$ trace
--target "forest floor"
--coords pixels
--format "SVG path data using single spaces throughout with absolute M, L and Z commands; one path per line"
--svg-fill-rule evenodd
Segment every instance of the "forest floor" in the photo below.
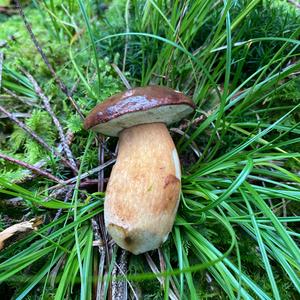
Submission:
M 222 1 L 204 0 L 184 1 L 122 0 L 104 1 L 7 1 L 0 1 L 0 294 L 6 299 L 172 299 L 298 299 L 300 291 L 299 204 L 300 194 L 300 9 L 297 1 L 265 0 Z M 181 91 L 192 99 L 196 106 L 195 112 L 182 121 L 171 125 L 170 132 L 177 148 L 182 167 L 182 182 L 180 202 L 174 226 L 167 241 L 157 250 L 136 256 L 117 247 L 107 234 L 103 219 L 103 205 L 106 185 L 116 158 L 117 139 L 98 135 L 83 129 L 83 120 L 96 104 L 127 88 L 148 85 L 162 85 Z

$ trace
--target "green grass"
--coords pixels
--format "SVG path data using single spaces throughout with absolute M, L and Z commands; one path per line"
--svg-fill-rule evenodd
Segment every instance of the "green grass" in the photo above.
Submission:
M 70 89 L 78 79 L 78 85 L 73 97 L 85 115 L 96 103 L 125 88 L 110 63 L 115 63 L 123 72 L 132 86 L 159 84 L 181 90 L 192 97 L 197 107 L 190 120 L 203 116 L 201 123 L 192 123 L 185 131 L 185 135 L 172 133 L 182 164 L 182 189 L 180 205 L 174 227 L 167 241 L 161 248 L 165 269 L 160 270 L 160 261 L 157 250 L 150 253 L 164 281 L 164 287 L 160 286 L 144 255 L 129 256 L 127 280 L 142 299 L 167 299 L 175 293 L 179 299 L 297 299 L 300 292 L 299 206 L 300 192 L 300 111 L 299 50 L 300 18 L 299 11 L 285 1 L 203 1 L 160 1 L 116 0 L 108 4 L 108 10 L 100 10 L 98 1 L 69 1 L 36 1 L 24 11 L 57 73 Z M 20 168 L 0 160 L 0 201 L 19 196 L 23 204 L 18 210 L 29 219 L 35 216 L 43 216 L 44 224 L 35 232 L 0 252 L 0 290 L 16 299 L 78 299 L 92 299 L 96 279 L 104 281 L 103 293 L 108 297 L 114 264 L 119 258 L 120 250 L 116 248 L 105 262 L 105 272 L 98 269 L 101 257 L 92 243 L 95 239 L 91 220 L 103 212 L 104 193 L 98 193 L 96 188 L 86 189 L 80 187 L 80 180 L 75 181 L 69 198 L 64 202 L 65 193 L 53 197 L 51 189 L 55 183 L 41 177 L 22 183 L 28 174 Z M 69 129 L 74 134 L 71 149 L 80 162 L 80 175 L 98 166 L 98 156 L 94 136 L 83 130 L 81 120 L 65 96 L 58 88 L 33 46 L 18 16 L 4 19 L 0 25 L 1 39 L 7 38 L 12 27 L 22 30 L 21 40 L 12 41 L 2 50 L 5 54 L 2 88 L 8 88 L 32 105 L 20 103 L 1 90 L 0 103 L 12 112 L 24 112 L 32 114 L 24 122 L 54 146 L 59 142 L 58 134 L 41 107 L 41 102 L 30 83 L 17 66 L 23 66 L 37 79 L 48 97 L 65 130 Z M 52 154 L 46 152 L 7 119 L 0 119 L 0 151 L 32 164 L 44 159 L 48 170 L 62 180 L 73 176 Z M 5 209 L 1 214 L 1 227 L 5 227 L 5 215 L 17 223 Z M 107 150 L 114 151 L 116 144 L 115 138 L 107 141 Z M 112 158 L 111 152 L 105 151 L 105 162 Z M 43 129 L 38 126 L 42 117 L 47 123 Z M 59 218 L 54 219 L 58 209 L 63 209 Z M 110 169 L 106 168 L 104 177 L 109 177 Z M 129 288 L 130 299 L 135 299 L 131 288 Z M 96 180 L 97 173 L 89 177 Z

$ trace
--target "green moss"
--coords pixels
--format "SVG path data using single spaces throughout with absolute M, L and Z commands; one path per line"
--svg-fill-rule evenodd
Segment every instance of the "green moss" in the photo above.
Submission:
M 10 141 L 10 149 L 14 152 L 21 151 L 23 150 L 27 161 L 33 163 L 44 155 L 44 149 L 35 141 L 22 129 L 16 126 L 11 136 Z M 34 110 L 31 117 L 26 120 L 25 124 L 31 129 L 38 135 L 42 137 L 49 145 L 53 145 L 56 136 L 55 129 L 52 125 L 52 121 L 50 117 L 47 112 L 36 110 Z M 20 148 L 25 147 L 22 149 Z
M 0 40 L 6 40 L 7 44 L 3 51 L 5 55 L 5 65 L 9 67 L 21 66 L 25 67 L 28 71 L 40 74 L 49 74 L 49 71 L 42 60 L 29 36 L 29 34 L 20 16 L 18 14 L 10 17 L 4 22 L 0 23 Z M 33 31 L 50 62 L 55 65 L 60 65 L 66 62 L 66 54 L 67 41 L 57 41 L 45 25 L 50 21 L 36 9 L 30 8 L 25 9 L 25 14 L 33 29 Z
M 5 7 L 9 6 L 9 5 L 11 1 L 9 0 L 0 0 L 0 6 Z

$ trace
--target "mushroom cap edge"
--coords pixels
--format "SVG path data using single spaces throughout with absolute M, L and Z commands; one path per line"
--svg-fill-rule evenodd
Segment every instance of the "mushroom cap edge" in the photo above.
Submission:
M 131 89 L 117 94 L 110 97 L 103 102 L 95 106 L 95 107 L 86 118 L 84 122 L 84 129 L 90 129 L 111 136 L 118 136 L 119 132 L 126 128 L 137 125 L 142 124 L 158 122 L 166 123 L 168 125 L 178 121 L 193 111 L 195 106 L 191 99 L 180 92 L 166 87 L 158 86 L 148 86 Z

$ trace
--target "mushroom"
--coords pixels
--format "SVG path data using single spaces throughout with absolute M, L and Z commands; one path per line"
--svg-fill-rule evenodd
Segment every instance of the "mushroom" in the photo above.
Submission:
M 104 214 L 105 226 L 115 242 L 121 247 L 135 254 L 139 254 L 157 248 L 166 241 L 173 225 L 179 202 L 181 183 L 181 172 L 179 159 L 175 146 L 166 126 L 183 118 L 194 110 L 194 105 L 192 101 L 180 92 L 165 87 L 155 86 L 148 86 L 131 89 L 113 96 L 96 106 L 86 118 L 84 124 L 85 129 L 91 129 L 106 135 L 119 137 L 119 144 L 117 160 L 112 170 L 107 187 L 104 205 Z

